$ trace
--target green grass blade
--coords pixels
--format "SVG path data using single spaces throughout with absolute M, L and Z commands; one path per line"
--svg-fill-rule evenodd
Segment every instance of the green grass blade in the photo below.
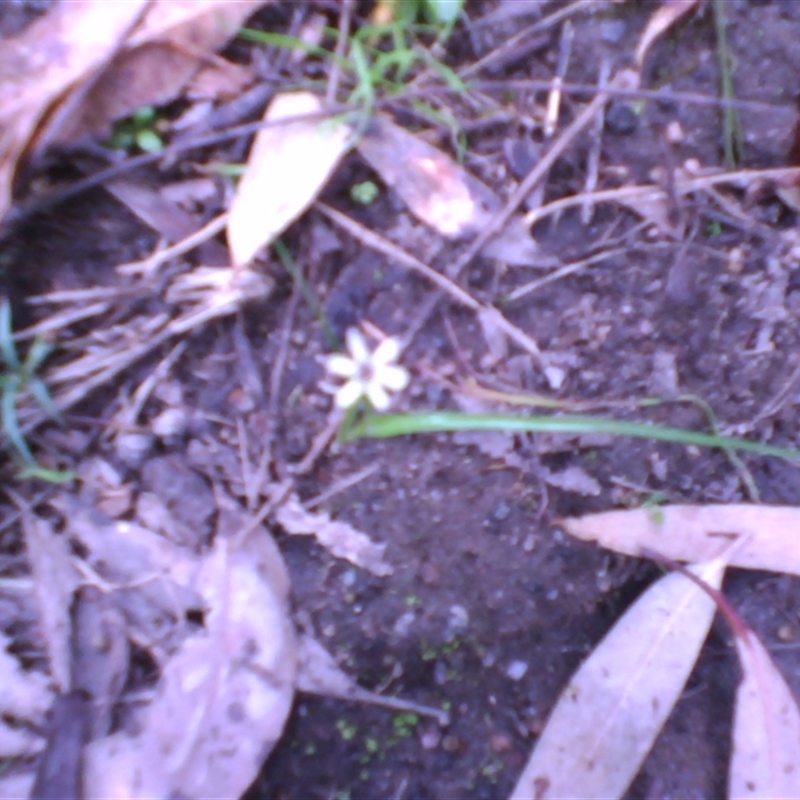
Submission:
M 6 364 L 11 370 L 16 371 L 20 370 L 22 365 L 17 354 L 13 339 L 13 332 L 10 302 L 5 298 L 0 305 L 0 351 Z
M 243 27 L 238 34 L 243 39 L 261 44 L 288 49 L 294 51 L 299 51 L 338 63 L 340 67 L 350 69 L 351 65 L 347 60 L 324 48 L 309 43 L 295 37 L 279 33 L 259 31 Z
M 29 379 L 28 387 L 36 402 L 49 418 L 63 425 L 64 421 L 58 409 L 52 399 L 45 383 L 40 377 L 33 377 Z
M 20 479 L 37 479 L 45 481 L 52 484 L 64 484 L 73 482 L 76 476 L 74 472 L 69 470 L 55 470 L 39 466 L 34 464 L 26 466 L 20 470 L 17 477 Z
M 792 449 L 735 438 L 649 424 L 583 416 L 520 416 L 497 414 L 465 414 L 457 412 L 438 411 L 413 413 L 401 415 L 375 415 L 365 417 L 346 433 L 344 439 L 367 438 L 387 438 L 416 433 L 474 430 L 575 434 L 598 433 L 649 439 L 703 447 L 727 449 L 800 461 L 800 451 Z
M 2 429 L 5 435 L 19 454 L 27 463 L 34 464 L 35 460 L 20 428 L 16 406 L 18 395 L 17 386 L 9 386 L 4 389 L 0 403 L 0 413 L 2 417 Z

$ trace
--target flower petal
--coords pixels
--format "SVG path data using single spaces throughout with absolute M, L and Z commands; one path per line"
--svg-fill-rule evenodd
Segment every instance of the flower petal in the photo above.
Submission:
M 346 347 L 353 361 L 360 365 L 371 361 L 369 350 L 363 335 L 357 328 L 349 328 L 346 332 Z
M 354 377 L 358 371 L 358 365 L 350 358 L 339 354 L 335 354 L 326 357 L 325 364 L 326 370 L 330 373 L 341 377 L 350 378 Z
M 379 344 L 372 357 L 373 364 L 377 367 L 387 364 L 396 360 L 400 353 L 400 345 L 397 339 L 390 337 L 385 339 Z
M 364 393 L 364 385 L 359 381 L 355 380 L 351 380 L 338 390 L 335 396 L 335 405 L 341 408 L 348 408 L 356 404 Z
M 372 380 L 366 388 L 367 397 L 376 411 L 383 411 L 387 410 L 390 404 L 390 400 L 389 396 L 381 384 L 376 380 Z
M 408 385 L 410 378 L 408 371 L 401 367 L 394 365 L 382 365 L 376 371 L 375 379 L 387 388 L 395 391 L 399 391 L 403 389 Z

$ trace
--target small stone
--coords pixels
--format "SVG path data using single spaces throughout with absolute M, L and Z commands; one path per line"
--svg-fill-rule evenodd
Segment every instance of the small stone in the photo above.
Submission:
M 513 744 L 511 737 L 507 734 L 503 733 L 495 733 L 490 736 L 490 746 L 493 752 L 498 754 L 506 752 L 510 750 Z
M 455 604 L 450 607 L 449 612 L 450 616 L 448 622 L 448 627 L 452 630 L 466 630 L 469 625 L 469 614 L 465 607 L 459 604 Z
M 437 747 L 442 740 L 442 735 L 440 730 L 434 727 L 430 727 L 423 731 L 420 736 L 420 743 L 423 749 L 428 751 L 433 750 Z
M 529 669 L 529 665 L 525 662 L 520 660 L 515 660 L 510 663 L 507 668 L 505 673 L 508 678 L 514 681 L 518 681 L 522 679 Z
M 501 498 L 496 504 L 491 514 L 492 520 L 499 522 L 505 521 L 509 516 L 512 510 L 510 504 L 505 500 Z
M 788 624 L 783 624 L 778 629 L 776 634 L 779 641 L 784 642 L 792 642 L 796 639 L 793 627 Z
M 400 638 L 405 638 L 408 634 L 416 618 L 415 614 L 411 611 L 407 611 L 398 618 L 393 627 L 393 633 Z
M 155 436 L 162 440 L 175 439 L 183 436 L 188 428 L 189 421 L 188 416 L 184 410 L 179 408 L 169 408 L 164 411 L 153 420 L 151 427 Z
M 629 104 L 617 102 L 611 104 L 606 114 L 605 121 L 605 128 L 610 134 L 620 136 L 629 136 L 636 132 L 639 120 L 634 110 Z
M 115 446 L 117 455 L 122 462 L 128 467 L 135 469 L 142 465 L 146 458 L 151 453 L 155 443 L 155 437 L 149 433 L 141 432 L 143 433 L 123 433 L 118 436 L 115 441 Z
M 544 375 L 552 391 L 557 391 L 562 387 L 567 374 L 565 370 L 559 367 L 553 365 L 549 365 L 543 368 Z

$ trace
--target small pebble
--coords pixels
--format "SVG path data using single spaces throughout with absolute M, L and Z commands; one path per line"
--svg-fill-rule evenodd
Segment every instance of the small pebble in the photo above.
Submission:
M 567 374 L 565 370 L 559 367 L 553 365 L 549 365 L 544 368 L 543 373 L 551 389 L 552 390 L 557 391 L 562 387 Z
M 452 630 L 466 630 L 469 625 L 469 614 L 465 607 L 459 604 L 453 604 L 449 610 L 449 614 L 448 627 Z
M 136 468 L 140 466 L 151 452 L 155 443 L 155 438 L 151 433 L 123 433 L 118 436 L 115 441 L 115 446 L 117 455 L 124 464 L 131 468 Z
M 508 518 L 512 510 L 510 504 L 502 498 L 496 504 L 491 514 L 491 516 L 494 521 L 501 522 Z
M 622 103 L 612 103 L 606 114 L 605 121 L 605 128 L 610 134 L 620 136 L 629 136 L 636 132 L 639 122 L 638 117 L 630 105 Z
M 163 440 L 179 438 L 187 431 L 189 422 L 188 416 L 184 410 L 179 408 L 168 408 L 156 417 L 152 422 L 152 431 L 156 437 Z
M 493 752 L 499 754 L 509 751 L 512 747 L 512 741 L 509 735 L 502 733 L 495 733 L 490 736 L 490 746 Z
M 528 671 L 529 666 L 526 662 L 519 660 L 515 660 L 510 663 L 507 668 L 505 673 L 508 678 L 514 681 L 520 681 Z

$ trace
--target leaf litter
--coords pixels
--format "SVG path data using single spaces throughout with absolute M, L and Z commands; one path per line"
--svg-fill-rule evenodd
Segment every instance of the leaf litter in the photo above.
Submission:
M 222 535 L 203 556 L 161 546 L 145 528 L 103 521 L 114 545 L 126 541 L 116 554 L 90 533 L 99 520 L 83 508 L 72 523 L 72 534 L 96 559 L 81 564 L 85 578 L 117 596 L 142 594 L 144 585 L 162 586 L 144 605 L 133 603 L 124 608 L 131 620 L 138 619 L 138 643 L 151 650 L 163 671 L 151 706 L 139 715 L 142 727 L 153 739 L 100 739 L 91 746 L 99 786 L 111 776 L 107 759 L 118 759 L 109 792 L 200 795 L 210 760 L 217 766 L 218 791 L 238 793 L 264 753 L 279 737 L 291 697 L 294 649 L 286 612 L 286 578 L 276 550 L 256 554 L 257 569 Z M 597 767 L 609 782 L 583 785 L 588 797 L 604 786 L 617 797 L 634 775 L 661 723 L 650 718 L 641 739 L 629 740 L 637 720 L 626 717 L 629 691 L 646 720 L 655 700 L 664 718 L 680 692 L 713 614 L 678 574 L 657 583 L 622 619 L 581 668 L 563 695 L 514 794 L 557 797 L 558 781 L 576 779 Z M 737 506 L 696 508 L 672 506 L 611 518 L 594 527 L 585 520 L 565 522 L 568 531 L 635 556 L 648 548 L 691 563 L 712 558 L 729 543 L 732 534 L 746 537 L 730 564 L 757 569 L 778 569 L 779 557 L 789 551 L 794 509 L 758 509 L 755 514 Z M 765 652 L 752 641 L 737 641 L 745 671 L 736 710 L 760 707 L 741 716 L 763 718 L 767 749 L 754 728 L 742 734 L 737 724 L 731 770 L 732 796 L 747 796 L 754 788 L 769 784 L 777 795 L 791 796 L 792 784 L 780 785 L 779 771 L 795 767 L 791 752 L 780 741 L 797 742 L 796 708 Z M 322 145 L 324 123 L 303 128 L 320 160 L 291 202 L 282 207 L 266 147 L 253 147 L 239 192 L 249 196 L 227 221 L 234 265 L 245 266 L 312 203 L 347 149 L 344 135 Z M 386 157 L 377 169 L 420 219 L 447 238 L 478 234 L 501 207 L 500 201 L 450 158 L 413 135 L 403 146 L 422 155 L 412 160 L 409 190 Z M 277 519 L 289 533 L 314 533 L 333 553 L 383 576 L 391 572 L 382 548 L 352 526 L 308 511 L 294 494 L 274 511 Z M 203 266 L 175 283 L 169 299 L 192 307 L 173 333 L 181 333 L 240 308 L 245 294 L 227 293 L 229 272 Z M 562 723 L 563 708 L 587 700 L 587 719 L 596 721 L 588 745 L 569 750 L 571 776 L 560 769 L 558 736 L 576 734 L 583 718 Z M 174 620 L 201 610 L 208 641 L 187 628 L 167 646 L 158 647 L 153 608 Z M 252 723 L 268 723 L 242 753 L 242 762 L 229 758 L 201 729 L 211 722 L 231 741 L 242 741 L 240 712 Z M 239 584 L 253 594 L 278 633 L 269 642 L 284 654 L 251 652 L 260 630 L 244 605 Z M 692 7 L 694 2 L 665 3 L 652 19 L 638 49 L 640 63 L 656 38 Z M 641 644 L 652 679 L 619 688 L 620 660 L 640 661 L 629 653 Z M 520 217 L 520 240 L 501 256 L 484 247 L 483 252 L 513 263 L 528 263 L 538 248 Z M 599 487 L 586 473 L 550 473 L 550 482 L 595 495 Z M 660 194 L 653 209 L 631 201 L 630 208 L 666 230 Z M 43 609 L 44 627 L 50 639 L 63 638 L 64 617 Z M 53 571 L 34 544 L 29 551 L 41 575 Z M 176 723 L 170 737 L 152 729 L 158 716 Z M 628 729 L 599 743 L 597 731 L 607 724 Z M 51 646 L 51 670 L 64 679 L 63 657 Z M 9 148 L 11 171 L 28 143 L 22 139 Z M 272 541 L 262 529 L 254 529 L 244 540 L 245 551 L 255 541 Z M 703 609 L 686 627 L 680 613 L 696 604 Z M 384 117 L 380 120 L 393 137 L 410 135 Z M 38 107 L 19 117 L 31 128 L 42 112 Z M 181 690 L 194 690 L 194 707 L 187 710 Z M 259 219 L 259 202 L 279 203 Z M 301 158 L 286 159 L 291 175 L 300 168 Z M 60 76 L 53 97 L 63 92 L 70 81 Z M 322 110 L 318 100 L 306 94 L 308 110 Z M 362 154 L 377 152 L 367 134 Z M 237 714 L 221 709 L 233 696 Z M 158 767 L 145 776 L 147 759 L 154 759 Z M 234 655 L 235 667 L 221 658 L 222 651 Z M 784 559 L 779 571 L 797 572 Z M 713 568 L 719 583 L 724 570 L 718 563 Z M 627 537 L 609 531 L 637 529 Z M 247 520 L 237 520 L 232 527 L 249 527 Z M 623 742 L 629 755 L 613 750 Z M 502 356 L 503 342 L 496 342 L 496 355 Z M 188 712 L 190 724 L 176 724 Z M 764 766 L 766 752 L 776 757 Z M 208 300 L 215 291 L 223 300 Z M 114 115 L 102 113 L 104 124 Z

